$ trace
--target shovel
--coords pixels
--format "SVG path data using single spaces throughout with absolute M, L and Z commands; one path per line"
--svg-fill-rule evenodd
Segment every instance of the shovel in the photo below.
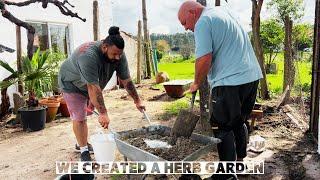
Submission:
M 189 138 L 191 135 L 200 117 L 200 116 L 196 114 L 193 110 L 194 103 L 196 95 L 196 92 L 192 92 L 192 97 L 189 109 L 184 109 L 180 110 L 180 111 L 172 129 L 171 132 L 170 136 L 172 137 L 172 142 L 171 140 L 170 144 L 175 144 L 177 138 L 182 136 L 183 137 Z

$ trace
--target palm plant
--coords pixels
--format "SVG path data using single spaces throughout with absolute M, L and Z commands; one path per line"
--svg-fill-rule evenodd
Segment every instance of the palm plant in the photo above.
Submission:
M 10 80 L 6 81 L 0 81 L 0 88 L 6 88 L 18 82 L 19 80 L 25 84 L 25 89 L 28 93 L 29 97 L 27 101 L 28 107 L 34 107 L 38 106 L 38 102 L 36 96 L 41 96 L 43 86 L 45 85 L 50 78 L 49 74 L 52 67 L 49 63 L 46 63 L 49 55 L 48 51 L 42 52 L 38 49 L 33 55 L 31 59 L 24 57 L 22 61 L 22 74 L 12 68 L 9 64 L 5 62 L 0 60 L 0 66 L 4 68 L 8 71 L 12 73 Z

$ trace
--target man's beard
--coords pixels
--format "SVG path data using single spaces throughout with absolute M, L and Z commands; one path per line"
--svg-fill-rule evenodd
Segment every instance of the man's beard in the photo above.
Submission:
M 107 54 L 104 54 L 105 59 L 109 62 L 114 63 L 116 62 L 116 59 L 110 59 Z

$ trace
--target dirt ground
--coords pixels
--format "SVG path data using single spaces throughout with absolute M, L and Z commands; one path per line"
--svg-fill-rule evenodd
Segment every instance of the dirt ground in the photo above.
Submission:
M 60 118 L 47 124 L 44 130 L 36 132 L 24 132 L 21 127 L 5 127 L 5 120 L 1 122 L 0 133 L 0 146 L 1 152 L 0 159 L 0 179 L 53 179 L 56 177 L 55 170 L 55 162 L 60 161 L 79 160 L 80 156 L 74 150 L 75 139 L 72 130 L 70 119 L 66 118 Z M 251 135 L 259 135 L 266 139 L 266 150 L 261 153 L 248 152 L 248 156 L 245 160 L 265 160 L 265 175 L 252 175 L 238 178 L 242 179 L 320 179 L 320 158 L 316 151 L 316 146 L 313 142 L 311 136 L 299 129 L 287 116 L 280 112 L 269 112 L 262 120 L 257 122 L 256 129 Z M 144 119 L 142 114 L 136 110 L 135 106 L 124 90 L 115 90 L 104 94 L 106 106 L 107 106 L 111 120 L 110 126 L 116 131 L 123 131 L 142 127 L 149 125 Z M 174 118 L 164 120 L 160 118 L 164 112 L 163 107 L 174 100 L 167 97 L 162 91 L 150 89 L 150 85 L 138 86 L 138 93 L 141 94 L 153 124 L 160 124 L 172 127 Z M 99 124 L 95 116 L 88 117 L 89 134 L 95 133 L 96 128 Z M 216 151 L 203 156 L 199 160 L 209 161 L 218 160 Z M 99 175 L 96 179 L 110 179 L 111 176 L 104 175 Z M 116 155 L 116 160 L 122 161 L 123 157 L 118 151 Z M 126 176 L 112 176 L 115 179 L 126 179 Z M 156 176 L 150 176 L 146 179 L 163 179 Z M 196 132 L 201 132 L 198 126 Z M 171 176 L 165 179 L 175 179 Z M 155 97 L 161 98 L 157 101 Z M 208 176 L 202 176 L 203 179 Z

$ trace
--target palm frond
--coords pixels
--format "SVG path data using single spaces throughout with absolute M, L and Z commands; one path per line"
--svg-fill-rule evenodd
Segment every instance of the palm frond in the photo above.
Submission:
M 29 59 L 30 58 L 24 57 L 22 60 L 22 70 L 24 73 L 28 73 L 32 71 L 31 63 Z
M 24 77 L 24 81 L 33 81 L 42 79 L 48 76 L 49 72 L 43 69 L 41 70 L 25 74 Z
M 18 80 L 19 79 L 15 78 L 7 81 L 0 81 L 0 89 L 5 88 L 7 88 L 14 84 L 18 82 Z
M 14 70 L 7 62 L 0 60 L 0 66 L 4 68 L 8 71 L 12 73 L 12 74 L 16 74 L 18 72 Z
M 49 55 L 49 53 L 50 52 L 46 51 L 44 52 L 43 52 L 38 60 L 38 69 L 41 69 L 48 59 Z
M 35 53 L 34 53 L 30 62 L 31 64 L 31 66 L 33 70 L 38 69 L 38 65 L 39 57 L 41 56 L 40 49 L 39 47 Z

